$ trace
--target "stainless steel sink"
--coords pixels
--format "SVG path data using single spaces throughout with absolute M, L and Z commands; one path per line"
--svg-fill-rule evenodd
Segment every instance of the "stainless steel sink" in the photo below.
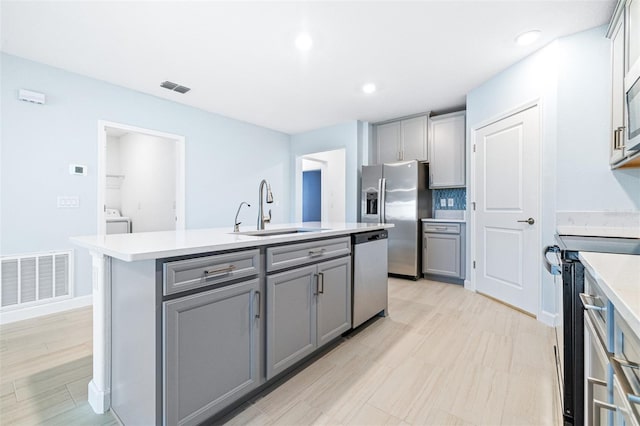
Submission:
M 274 229 L 260 230 L 240 232 L 234 233 L 239 235 L 258 236 L 271 236 L 293 234 L 318 232 L 324 230 L 324 228 L 285 228 L 281 229 Z

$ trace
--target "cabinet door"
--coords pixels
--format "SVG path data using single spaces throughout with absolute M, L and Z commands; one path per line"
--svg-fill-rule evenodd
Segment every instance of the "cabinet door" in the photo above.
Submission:
M 427 149 L 427 116 L 420 116 L 414 118 L 403 120 L 401 122 L 402 143 L 401 152 L 401 160 L 415 160 L 424 161 L 428 160 Z
M 440 275 L 461 278 L 460 245 L 460 235 L 424 233 L 423 246 L 423 273 Z
M 612 38 L 612 124 L 610 150 L 610 163 L 613 164 L 623 159 L 625 155 L 624 150 L 624 145 L 626 138 L 626 133 L 624 130 L 624 123 L 625 119 L 624 112 L 625 108 L 624 89 L 625 64 L 624 27 L 624 16 L 618 23 L 614 31 Z
M 626 12 L 627 19 L 626 23 L 627 29 L 627 37 L 628 43 L 627 50 L 628 54 L 627 61 L 627 67 L 626 72 L 628 72 L 639 67 L 640 67 L 640 0 L 628 0 Z
M 377 163 L 381 164 L 398 161 L 400 159 L 401 133 L 401 124 L 399 121 L 376 126 L 377 150 L 378 156 Z
M 430 188 L 440 188 L 465 186 L 465 113 L 455 113 L 444 116 L 432 118 L 430 122 L 429 153 L 430 163 Z
M 335 260 L 322 263 L 318 265 L 318 277 L 316 293 L 317 303 L 317 346 L 319 347 L 329 342 L 351 328 L 351 257 L 344 257 Z
M 163 363 L 164 417 L 166 425 L 198 424 L 255 387 L 259 384 L 259 355 L 261 351 L 259 336 L 260 319 L 259 280 L 249 281 L 177 299 L 163 303 Z M 135 341 L 130 348 L 135 349 Z
M 316 344 L 316 303 L 314 293 L 316 289 L 316 266 L 312 265 L 272 275 L 267 277 L 267 332 L 266 342 L 267 350 L 267 379 L 270 379 L 314 351 Z

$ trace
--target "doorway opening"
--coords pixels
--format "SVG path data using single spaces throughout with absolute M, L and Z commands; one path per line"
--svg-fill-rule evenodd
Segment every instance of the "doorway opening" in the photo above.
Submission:
M 345 222 L 346 188 L 346 172 L 345 149 L 334 150 L 302 155 L 296 158 L 295 220 L 306 222 L 312 221 L 333 222 Z
M 98 142 L 99 146 L 98 171 L 98 234 L 105 234 L 179 230 L 185 228 L 184 185 L 184 137 L 116 123 L 100 121 Z
M 302 211 L 303 222 L 312 222 L 321 221 L 321 215 L 322 207 L 321 203 L 322 199 L 321 195 L 322 193 L 322 169 L 316 170 L 303 170 Z

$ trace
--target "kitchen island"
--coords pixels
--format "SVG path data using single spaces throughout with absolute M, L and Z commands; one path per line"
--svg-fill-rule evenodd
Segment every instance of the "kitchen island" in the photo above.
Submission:
M 76 237 L 74 243 L 90 250 L 93 258 L 94 348 L 93 378 L 89 385 L 89 401 L 95 412 L 111 410 L 125 424 L 198 424 L 257 390 L 269 380 L 286 371 L 351 328 L 351 234 L 393 227 L 388 224 L 332 223 L 299 223 L 272 226 L 262 233 L 250 231 L 235 233 L 227 228 Z

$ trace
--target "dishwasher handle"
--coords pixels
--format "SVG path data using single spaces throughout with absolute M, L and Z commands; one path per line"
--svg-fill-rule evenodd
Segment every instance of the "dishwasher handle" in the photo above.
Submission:
M 544 264 L 545 268 L 550 274 L 555 275 L 562 275 L 562 269 L 561 250 L 557 245 L 545 247 L 543 254 Z M 549 255 L 551 255 L 557 263 L 552 263 Z

